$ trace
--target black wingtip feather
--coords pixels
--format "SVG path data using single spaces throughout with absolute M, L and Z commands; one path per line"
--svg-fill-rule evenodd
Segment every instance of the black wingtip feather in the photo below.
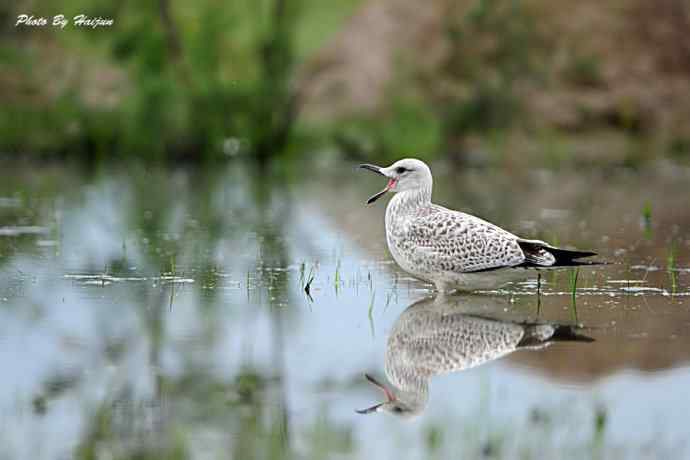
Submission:
M 542 338 L 537 337 L 530 333 L 530 329 L 531 329 L 538 325 L 528 325 L 525 336 L 520 341 L 517 346 L 518 348 L 525 347 L 531 347 L 553 342 L 579 342 L 588 343 L 595 342 L 594 338 L 579 333 L 580 329 L 571 325 L 556 325 L 553 333 L 550 337 Z
M 565 249 L 555 248 L 549 248 L 544 248 L 554 255 L 558 264 L 559 259 L 568 260 L 574 260 L 597 255 L 597 252 L 587 251 L 569 250 Z
M 548 268 L 599 265 L 609 264 L 604 261 L 583 261 L 578 259 L 596 256 L 597 252 L 589 251 L 572 250 L 552 247 L 548 245 L 533 241 L 519 241 L 520 247 L 527 255 L 532 252 L 539 251 L 546 251 L 554 255 L 555 261 L 552 265 L 548 266 L 541 265 L 530 260 L 528 260 L 519 266 L 527 267 Z

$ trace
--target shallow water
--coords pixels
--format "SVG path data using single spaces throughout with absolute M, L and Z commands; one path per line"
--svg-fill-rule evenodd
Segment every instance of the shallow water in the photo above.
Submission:
M 454 456 L 512 458 L 689 458 L 687 414 L 690 410 L 690 208 L 687 204 L 690 171 L 664 164 L 642 173 L 618 171 L 571 172 L 513 171 L 510 176 L 487 170 L 469 170 L 457 175 L 436 167 L 435 202 L 474 213 L 522 235 L 597 251 L 610 265 L 579 269 L 573 298 L 573 271 L 546 272 L 540 281 L 518 282 L 495 291 L 438 299 L 427 286 L 400 272 L 388 256 L 383 235 L 384 200 L 367 208 L 365 198 L 381 188 L 380 178 L 354 171 L 353 165 L 329 165 L 319 177 L 261 175 L 234 164 L 211 171 L 167 170 L 139 167 L 89 172 L 63 167 L 5 167 L 0 187 L 0 359 L 5 371 L 0 386 L 3 458 L 141 457 L 196 458 L 421 458 Z M 556 342 L 547 347 L 525 348 L 468 369 L 431 377 L 427 404 L 411 419 L 383 413 L 362 416 L 354 412 L 381 400 L 383 394 L 363 379 L 366 372 L 385 382 L 384 362 L 389 336 L 409 317 L 408 307 L 423 299 L 441 311 L 488 319 L 501 324 L 555 323 L 575 326 L 594 343 Z

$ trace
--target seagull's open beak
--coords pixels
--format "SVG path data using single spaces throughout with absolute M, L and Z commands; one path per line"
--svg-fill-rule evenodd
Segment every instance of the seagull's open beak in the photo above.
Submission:
M 371 204 L 377 200 L 392 188 L 395 187 L 396 179 L 390 177 L 388 183 L 384 189 L 372 196 L 367 200 L 367 204 Z M 361 164 L 359 167 L 363 169 L 366 169 L 387 177 L 385 173 L 381 170 L 384 168 L 369 164 Z
M 377 404 L 365 409 L 357 410 L 355 411 L 360 414 L 368 414 L 373 412 L 377 412 L 385 403 L 390 403 L 396 399 L 395 395 L 384 385 L 368 374 L 365 374 L 365 378 L 371 383 L 376 386 L 384 392 L 386 398 L 386 402 Z
M 375 165 L 369 164 L 360 164 L 359 166 L 360 168 L 369 170 L 381 175 L 385 175 L 382 171 L 383 168 L 380 167 Z

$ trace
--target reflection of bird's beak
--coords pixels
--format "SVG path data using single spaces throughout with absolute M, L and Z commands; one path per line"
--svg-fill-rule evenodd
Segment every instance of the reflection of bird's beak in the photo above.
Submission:
M 376 386 L 384 392 L 387 401 L 384 403 L 380 403 L 372 406 L 366 409 L 356 410 L 357 413 L 362 414 L 368 414 L 373 412 L 377 412 L 385 403 L 390 403 L 396 399 L 395 395 L 384 385 L 368 374 L 365 374 L 365 378 L 371 383 Z
M 355 410 L 358 414 L 368 414 L 373 412 L 377 412 L 379 409 L 383 404 L 384 403 L 380 403 L 365 409 Z
M 379 192 L 372 196 L 367 200 L 367 204 L 371 204 L 377 200 L 393 187 L 395 186 L 395 179 L 391 178 L 385 188 Z M 386 176 L 381 167 L 375 165 L 367 164 L 360 164 L 360 168 L 369 170 L 381 175 Z

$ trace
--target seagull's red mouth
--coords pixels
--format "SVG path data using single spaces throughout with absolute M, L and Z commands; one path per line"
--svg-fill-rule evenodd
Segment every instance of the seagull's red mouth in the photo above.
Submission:
M 368 199 L 367 204 L 371 204 L 377 200 L 387 192 L 395 187 L 397 180 L 393 178 L 390 178 L 385 188 L 379 192 Z

